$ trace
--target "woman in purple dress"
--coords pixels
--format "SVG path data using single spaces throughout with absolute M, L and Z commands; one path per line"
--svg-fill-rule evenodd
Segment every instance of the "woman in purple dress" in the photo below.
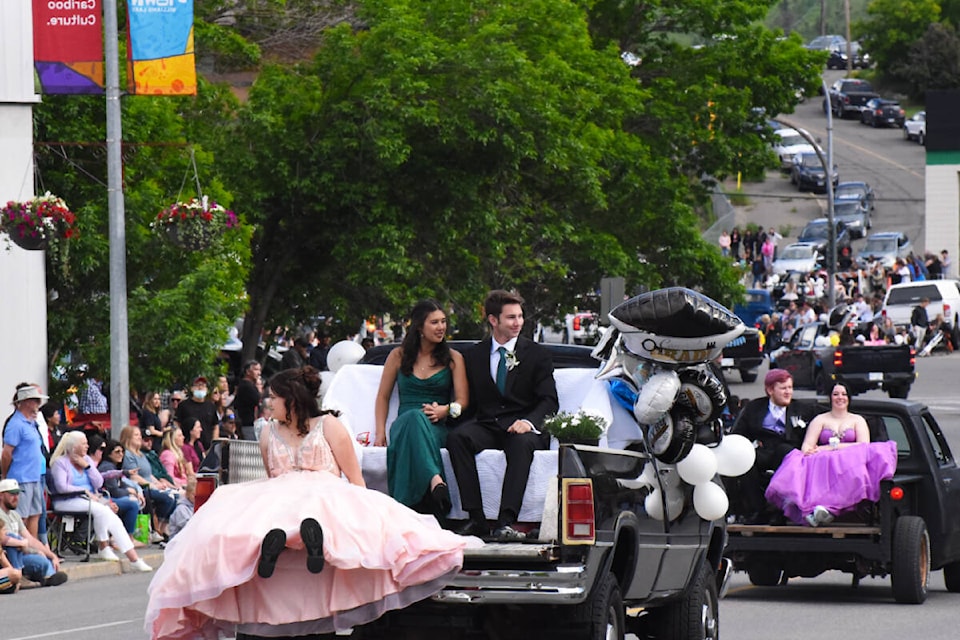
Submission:
M 835 516 L 854 510 L 862 500 L 878 501 L 880 493 L 880 481 L 892 477 L 896 469 L 897 457 L 896 443 L 892 441 L 871 443 L 868 425 L 862 416 L 849 412 L 849 390 L 843 383 L 836 383 L 831 390 L 831 410 L 814 418 L 808 427 L 800 450 L 795 450 L 788 454 L 774 475 L 765 494 L 768 501 L 781 509 L 790 520 L 799 524 L 806 523 L 814 527 L 831 522 Z

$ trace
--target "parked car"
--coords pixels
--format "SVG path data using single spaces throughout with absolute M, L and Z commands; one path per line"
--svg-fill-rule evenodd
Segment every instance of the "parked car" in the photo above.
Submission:
M 882 126 L 903 127 L 905 119 L 905 112 L 897 100 L 878 98 L 874 98 L 867 101 L 865 106 L 861 112 L 861 123 L 870 125 L 876 128 Z
M 912 246 L 907 236 L 901 232 L 881 232 L 872 234 L 868 237 L 864 246 L 856 255 L 856 263 L 863 267 L 876 260 L 880 260 L 885 269 L 892 267 L 896 259 L 907 257 L 912 250 Z
M 818 154 L 812 153 L 803 153 L 797 156 L 791 171 L 791 183 L 797 186 L 800 191 L 811 190 L 815 192 L 826 192 L 826 179 L 823 165 Z M 836 164 L 832 168 L 831 178 L 835 187 L 839 181 L 838 168 Z
M 861 238 L 865 237 L 867 231 L 872 225 L 869 213 L 862 208 L 859 201 L 853 200 L 838 200 L 834 199 L 834 219 L 843 222 L 849 231 L 852 238 Z
M 826 65 L 828 69 L 835 69 L 842 70 L 847 68 L 848 51 L 846 43 L 836 48 L 832 48 Z M 868 53 L 863 50 L 859 42 L 852 41 L 849 43 L 852 56 L 852 68 L 866 68 L 870 66 L 870 57 Z
M 550 324 L 538 325 L 535 335 L 538 342 L 558 342 L 564 344 L 577 344 L 592 345 L 596 344 L 599 338 L 599 318 L 597 314 L 591 311 L 585 311 L 565 315 L 564 321 Z
M 868 101 L 873 98 L 880 97 L 873 90 L 872 86 L 868 81 L 854 78 L 845 78 L 836 81 L 831 87 L 828 94 L 824 99 L 823 108 L 825 114 L 829 108 L 837 118 L 844 119 L 848 113 L 854 113 L 859 117 L 861 111 Z
M 915 140 L 921 145 L 925 145 L 926 128 L 925 115 L 925 111 L 920 111 L 912 116 L 903 123 L 903 131 L 904 139 L 909 140 Z
M 788 171 L 792 170 L 796 156 L 806 153 L 811 153 L 815 154 L 816 150 L 796 129 L 788 128 L 781 128 L 774 131 L 775 141 L 773 148 L 779 159 L 780 167 L 782 171 Z
M 914 308 L 919 305 L 921 299 L 927 298 L 931 301 L 927 308 L 928 317 L 931 321 L 942 313 L 944 319 L 949 325 L 953 340 L 960 340 L 960 284 L 957 280 L 943 279 L 902 283 L 891 286 L 885 297 L 881 313 L 885 317 L 889 317 L 897 326 L 908 326 Z
M 798 238 L 798 242 L 803 243 L 810 243 L 815 245 L 818 252 L 825 255 L 826 253 L 830 228 L 827 218 L 818 218 L 808 223 L 801 232 Z M 839 255 L 841 246 L 850 247 L 850 234 L 844 223 L 836 220 L 834 222 L 835 227 L 836 247 Z
M 861 181 L 845 181 L 837 184 L 834 190 L 834 201 L 849 200 L 855 200 L 859 202 L 862 209 L 869 214 L 875 209 L 875 194 L 872 188 L 868 183 Z
M 760 317 L 765 314 L 771 314 L 775 311 L 773 300 L 770 291 L 763 289 L 747 289 L 744 301 L 735 304 L 733 308 L 734 314 L 740 318 L 747 327 L 755 327 Z
M 793 272 L 806 274 L 815 270 L 821 257 L 817 250 L 817 244 L 795 243 L 787 246 L 778 252 L 778 258 L 772 262 L 772 267 L 775 274 L 785 274 Z
M 847 43 L 846 38 L 840 35 L 832 34 L 818 36 L 805 45 L 806 49 L 814 50 L 831 51 L 840 48 L 845 48 Z

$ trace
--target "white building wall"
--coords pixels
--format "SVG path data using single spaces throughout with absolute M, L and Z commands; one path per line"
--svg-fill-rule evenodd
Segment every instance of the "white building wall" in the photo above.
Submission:
M 46 390 L 47 380 L 47 345 L 45 267 L 43 252 L 22 250 L 14 245 L 7 249 L 5 240 L 0 239 L 0 360 L 0 417 L 7 415 L 16 384 L 21 381 L 39 382 Z M 33 33 L 31 0 L 0 0 L 0 146 L 4 151 L 0 169 L 0 203 L 33 197 L 33 172 L 32 105 L 39 100 L 34 93 L 33 68 Z
M 928 163 L 925 170 L 925 189 L 926 193 L 925 206 L 924 245 L 927 251 L 938 254 L 942 249 L 947 249 L 951 258 L 950 277 L 957 278 L 960 273 L 960 221 L 960 164 L 932 164 Z

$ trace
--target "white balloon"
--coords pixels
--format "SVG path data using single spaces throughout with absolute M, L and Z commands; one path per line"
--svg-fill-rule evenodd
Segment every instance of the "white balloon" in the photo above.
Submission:
M 705 520 L 715 520 L 724 516 L 729 508 L 729 501 L 726 494 L 722 488 L 713 482 L 705 482 L 694 487 L 693 500 L 694 508 L 698 515 Z
M 673 489 L 668 489 L 666 493 L 666 511 L 668 521 L 676 520 L 680 515 L 683 509 L 684 503 L 683 493 L 677 488 Z
M 661 371 L 651 376 L 643 385 L 634 404 L 634 414 L 638 424 L 649 425 L 657 423 L 673 405 L 680 389 L 680 380 L 678 374 L 674 371 Z
M 348 340 L 343 340 L 333 345 L 330 349 L 327 356 L 327 364 L 330 371 L 336 372 L 344 365 L 358 363 L 365 353 L 364 348 L 358 343 Z
M 638 484 L 645 485 L 651 487 L 657 487 L 656 472 L 653 464 L 648 462 L 644 467 L 643 471 L 638 478 Z
M 718 465 L 717 460 L 712 451 L 703 444 L 694 444 L 690 452 L 684 459 L 679 461 L 676 466 L 681 479 L 690 484 L 696 486 L 711 480 L 717 472 Z
M 742 435 L 736 434 L 725 435 L 714 451 L 717 462 L 717 471 L 721 476 L 734 477 L 745 474 L 755 463 L 756 451 L 752 442 Z
M 655 520 L 662 521 L 664 517 L 662 498 L 661 490 L 655 488 L 645 499 L 645 509 L 649 516 Z

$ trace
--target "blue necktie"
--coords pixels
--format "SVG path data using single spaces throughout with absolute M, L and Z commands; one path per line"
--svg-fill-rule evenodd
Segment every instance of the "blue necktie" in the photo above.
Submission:
M 505 392 L 506 380 L 507 373 L 506 352 L 506 348 L 502 346 L 497 349 L 500 356 L 500 358 L 497 369 L 496 378 L 496 384 L 502 396 Z

